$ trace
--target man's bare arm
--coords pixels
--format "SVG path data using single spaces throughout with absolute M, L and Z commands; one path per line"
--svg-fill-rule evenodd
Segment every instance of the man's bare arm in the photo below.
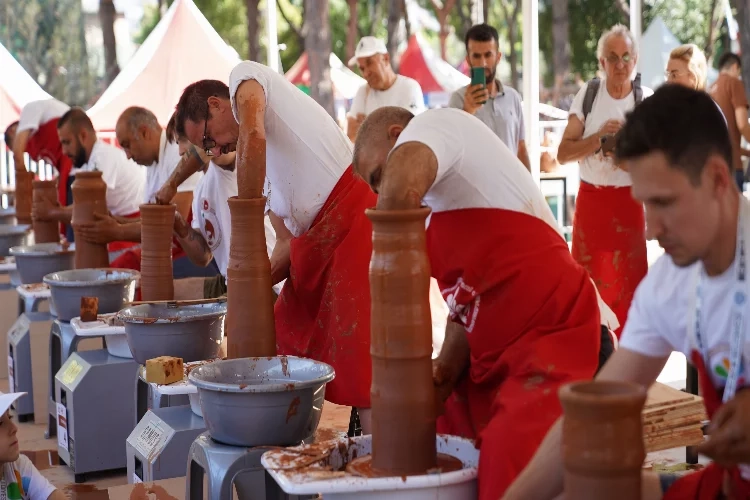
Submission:
M 191 144 L 187 151 L 182 157 L 165 184 L 160 188 L 155 197 L 158 204 L 170 204 L 177 193 L 177 187 L 187 180 L 190 176 L 204 169 L 209 162 L 208 158 L 202 150 Z
M 183 218 L 187 219 L 192 206 L 193 196 L 193 191 L 183 191 L 176 194 L 171 202 L 176 205 L 176 209 L 183 217 Z
M 562 416 L 550 429 L 531 461 L 505 494 L 504 499 L 523 500 L 532 498 L 538 500 L 546 500 L 555 498 L 563 492 L 563 466 L 561 452 L 562 422 Z M 647 388 L 653 384 L 667 361 L 668 357 L 649 357 L 621 347 L 610 358 L 597 376 L 598 380 L 635 382 Z
M 141 221 L 135 221 L 131 220 L 124 224 L 120 224 L 118 230 L 118 239 L 115 241 L 124 241 L 140 243 L 141 241 Z
M 17 132 L 12 145 L 13 156 L 15 165 L 14 166 L 15 170 L 27 170 L 25 163 L 25 152 L 31 131 L 29 130 L 25 130 L 20 132 Z
M 362 120 L 357 117 L 347 116 L 347 135 L 351 142 L 355 141 L 360 127 L 362 122 Z
M 239 117 L 239 136 L 237 144 L 237 178 L 239 191 L 238 196 L 243 199 L 259 198 L 263 196 L 263 188 L 266 176 L 266 139 L 264 122 L 265 112 L 265 95 L 262 87 L 256 80 L 246 80 L 240 84 L 235 95 L 235 100 Z
M 735 110 L 735 117 L 738 128 L 745 140 L 750 141 L 750 122 L 748 122 L 748 109 L 745 107 L 737 107 Z
M 399 146 L 391 153 L 382 173 L 378 191 L 377 209 L 384 210 L 411 209 L 420 207 L 424 196 L 436 179 L 438 165 L 436 156 L 431 149 L 422 143 L 414 142 L 408 142 Z
M 47 211 L 46 215 L 39 217 L 39 220 L 51 220 L 65 223 L 70 225 L 72 218 L 72 205 L 62 207 L 58 206 L 51 208 Z M 34 218 L 34 212 L 32 206 L 32 218 Z
M 571 115 L 569 119 L 560 144 L 558 148 L 557 159 L 562 164 L 578 161 L 595 153 L 600 147 L 600 142 L 599 135 L 596 133 L 583 139 L 584 127 L 583 123 L 576 115 Z
M 526 145 L 524 140 L 518 141 L 518 149 L 517 158 L 521 161 L 528 171 L 530 171 L 530 162 Z
M 187 230 L 181 234 L 177 231 L 174 232 L 180 244 L 183 249 L 194 264 L 205 267 L 210 263 L 213 257 L 212 253 L 204 237 L 200 232 L 189 226 L 185 226 Z

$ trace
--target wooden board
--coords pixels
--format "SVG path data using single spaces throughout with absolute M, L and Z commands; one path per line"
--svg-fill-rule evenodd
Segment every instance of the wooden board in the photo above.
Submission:
M 647 452 L 658 451 L 677 447 L 694 445 L 703 442 L 702 426 L 707 417 L 702 401 L 700 397 L 677 390 L 663 384 L 655 383 L 649 390 L 647 399 L 643 412 L 644 442 Z

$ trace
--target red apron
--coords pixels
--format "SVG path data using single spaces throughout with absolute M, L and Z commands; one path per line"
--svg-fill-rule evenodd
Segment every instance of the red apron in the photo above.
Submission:
M 62 206 L 67 206 L 67 182 L 72 166 L 70 158 L 63 154 L 61 145 L 57 131 L 58 117 L 43 124 L 30 136 L 26 146 L 26 151 L 34 161 L 44 160 L 56 168 L 58 172 L 58 200 Z
M 290 274 L 275 304 L 275 323 L 278 353 L 306 357 L 327 363 L 334 367 L 337 376 L 326 388 L 326 399 L 336 404 L 366 408 L 370 408 L 371 363 L 370 354 L 370 316 L 369 263 L 372 251 L 372 227 L 363 210 L 375 206 L 377 198 L 368 185 L 354 175 L 350 166 L 339 180 L 307 232 L 291 241 L 291 261 Z
M 724 477 L 728 472 L 732 487 L 732 500 L 750 500 L 750 483 L 742 479 L 738 467 L 726 469 L 712 462 L 705 468 L 699 471 L 688 474 L 677 480 L 665 493 L 664 500 L 714 500 L 721 497 L 723 487 Z M 703 359 L 698 351 L 693 351 L 691 358 L 693 364 L 698 371 L 701 391 L 708 416 L 711 419 L 722 403 L 722 395 L 714 386 Z
M 620 324 L 619 329 L 615 332 L 618 338 L 626 322 L 628 311 L 637 286 L 646 274 L 648 269 L 645 234 L 645 220 L 643 206 L 632 198 L 630 187 L 595 186 L 581 181 L 577 198 L 572 237 L 572 254 L 575 260 L 585 268 L 593 280 L 603 300 L 615 313 Z
M 562 412 L 557 393 L 559 386 L 572 381 L 592 378 L 597 368 L 600 342 L 600 322 L 596 292 L 585 270 L 573 260 L 565 242 L 547 223 L 533 216 L 502 209 L 467 209 L 433 214 L 427 232 L 427 242 L 433 274 L 451 311 L 451 318 L 466 327 L 471 359 L 468 374 L 446 403 L 445 412 L 438 420 L 438 431 L 476 439 L 480 451 L 479 474 L 479 499 L 499 499 L 529 461 L 551 426 Z

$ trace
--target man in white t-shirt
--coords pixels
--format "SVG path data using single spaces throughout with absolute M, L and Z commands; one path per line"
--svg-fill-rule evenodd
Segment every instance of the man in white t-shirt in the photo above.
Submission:
M 386 106 L 398 106 L 409 110 L 415 115 L 425 110 L 424 99 L 421 87 L 417 81 L 405 76 L 396 74 L 391 65 L 387 49 L 383 41 L 373 36 L 366 36 L 361 39 L 356 47 L 355 54 L 348 62 L 349 66 L 357 66 L 367 83 L 362 85 L 355 96 L 348 114 L 347 133 L 350 140 L 354 141 L 358 130 L 366 116 L 376 109 Z
M 98 170 L 102 172 L 102 177 L 107 186 L 106 198 L 108 210 L 113 216 L 130 219 L 138 217 L 140 204 L 142 200 L 145 187 L 145 168 L 129 160 L 123 150 L 99 140 L 90 119 L 81 108 L 72 108 L 57 121 L 58 134 L 64 154 L 72 160 L 74 169 L 73 176 L 77 170 L 86 171 Z M 65 207 L 53 206 L 47 202 L 34 203 L 32 213 L 33 217 L 42 220 L 55 220 L 70 224 L 72 216 L 72 206 Z M 131 247 L 134 243 L 118 239 L 108 245 L 111 258 L 115 258 L 113 254 Z
M 483 122 L 468 113 L 452 108 L 429 110 L 415 117 L 401 108 L 391 107 L 378 109 L 363 123 L 355 146 L 354 163 L 357 172 L 378 194 L 378 210 L 414 209 L 423 203 L 432 209 L 427 231 L 427 249 L 432 270 L 451 312 L 444 345 L 436 362 L 436 387 L 446 401 L 445 413 L 438 419 L 438 431 L 476 439 L 480 450 L 479 473 L 479 499 L 497 499 L 521 471 L 560 412 L 556 394 L 562 383 L 593 376 L 598 366 L 601 330 L 596 289 L 584 269 L 573 260 L 545 199 L 521 162 Z
M 630 114 L 617 143 L 617 159 L 631 172 L 633 196 L 645 205 L 649 236 L 656 238 L 666 252 L 651 268 L 637 289 L 619 348 L 596 377 L 600 380 L 629 381 L 650 388 L 673 350 L 683 352 L 698 370 L 701 392 L 711 422 L 708 440 L 697 449 L 715 462 L 706 468 L 681 478 L 644 474 L 643 499 L 681 499 L 750 498 L 750 467 L 740 464 L 750 464 L 750 373 L 748 369 L 750 350 L 747 261 L 750 248 L 750 203 L 738 191 L 733 175 L 732 146 L 722 114 L 707 94 L 677 85 L 666 85 Z M 559 450 L 562 424 L 558 421 L 506 499 L 555 499 L 563 490 L 563 473 Z
M 620 325 L 624 325 L 632 297 L 638 284 L 647 271 L 647 259 L 643 207 L 630 196 L 630 175 L 614 161 L 612 150 L 616 134 L 623 125 L 626 113 L 652 93 L 650 89 L 640 86 L 640 79 L 630 80 L 638 59 L 638 47 L 630 31 L 622 25 L 617 25 L 600 36 L 597 54 L 600 64 L 607 76 L 602 80 L 592 80 L 582 87 L 571 104 L 569 120 L 558 150 L 559 163 L 579 162 L 581 181 L 577 198 L 572 238 L 572 252 L 575 259 L 589 272 L 606 302 L 617 315 Z
M 177 106 L 176 130 L 215 155 L 237 150 L 238 196 L 244 199 L 268 196 L 269 216 L 274 223 L 277 239 L 271 259 L 272 284 L 288 277 L 274 309 L 277 349 L 280 354 L 293 354 L 326 362 L 334 367 L 338 377 L 326 387 L 326 398 L 335 403 L 367 409 L 370 405 L 369 304 L 368 265 L 371 249 L 370 224 L 363 212 L 375 204 L 375 196 L 363 182 L 354 176 L 351 167 L 351 144 L 334 120 L 314 101 L 276 72 L 261 64 L 247 61 L 236 66 L 230 76 L 230 86 L 212 79 L 196 82 L 186 88 Z M 160 191 L 157 200 L 169 197 Z M 264 190 L 262 181 L 265 177 L 269 181 Z
M 20 454 L 18 428 L 10 413 L 11 405 L 19 398 L 27 394 L 23 393 L 0 393 L 0 464 L 2 468 L 0 486 L 0 498 L 11 500 L 65 500 L 66 496 L 63 492 L 55 488 L 37 469 L 27 456 Z

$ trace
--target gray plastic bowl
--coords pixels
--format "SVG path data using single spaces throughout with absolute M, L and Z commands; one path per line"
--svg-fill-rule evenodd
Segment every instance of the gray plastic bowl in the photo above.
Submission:
M 10 249 L 17 246 L 26 245 L 30 234 L 30 225 L 14 225 L 4 224 L 0 226 L 0 256 L 5 257 L 10 255 Z
M 57 312 L 59 320 L 68 321 L 75 317 L 80 316 L 80 298 L 85 297 L 98 297 L 98 314 L 116 313 L 127 303 L 132 301 L 135 294 L 136 282 L 141 274 L 136 271 L 126 269 L 104 268 L 97 269 L 77 269 L 50 273 L 43 277 L 43 282 L 51 288 L 51 300 Z
M 201 409 L 206 426 L 213 439 L 225 444 L 239 446 L 285 446 L 296 445 L 314 434 L 320 420 L 325 394 L 325 385 L 335 377 L 333 367 L 324 363 L 308 359 L 289 356 L 247 358 L 217 361 L 202 366 L 190 372 L 189 381 L 198 387 Z
M 17 224 L 16 212 L 15 207 L 8 207 L 10 208 L 0 209 L 0 224 L 6 224 L 13 225 Z
M 58 243 L 43 243 L 26 246 L 18 246 L 10 248 L 10 255 L 14 256 L 16 261 L 16 265 L 20 278 L 22 284 L 41 283 L 44 277 L 48 274 L 58 271 L 62 271 L 69 270 L 74 268 L 74 263 L 75 251 L 70 249 L 65 249 Z
M 223 328 L 227 307 L 226 302 L 206 304 L 171 306 L 164 304 L 144 304 L 125 308 L 118 313 L 118 318 L 124 322 L 127 339 L 134 361 L 145 365 L 146 360 L 162 356 L 170 356 L 182 358 L 184 362 L 200 361 L 218 357 L 223 337 Z

